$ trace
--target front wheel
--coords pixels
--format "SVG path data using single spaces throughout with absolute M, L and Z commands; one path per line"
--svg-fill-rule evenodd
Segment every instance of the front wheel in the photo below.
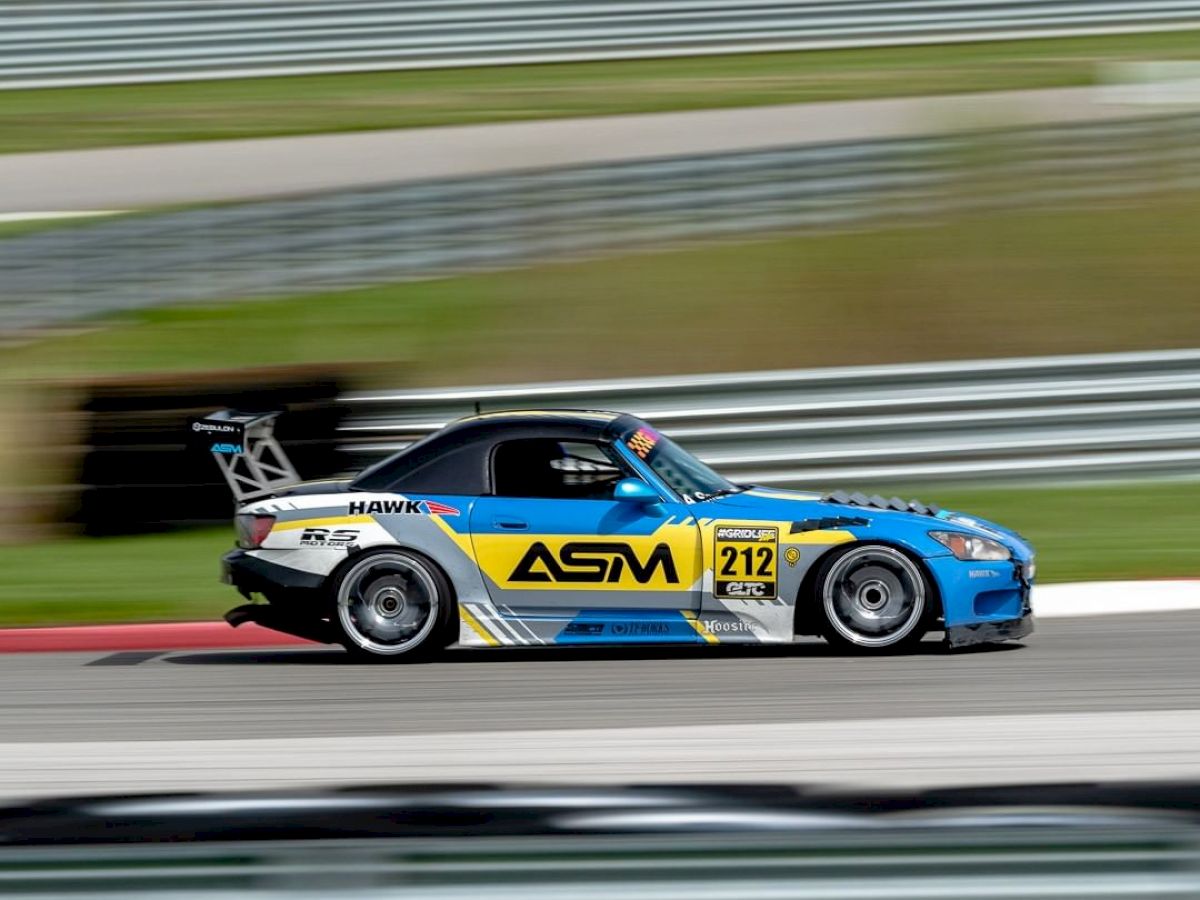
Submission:
M 832 557 L 823 566 L 816 581 L 823 620 L 823 635 L 832 645 L 867 651 L 893 650 L 919 641 L 923 635 L 929 592 L 927 581 L 919 565 L 903 553 L 889 546 L 876 544 L 860 544 Z
M 343 646 L 354 655 L 369 659 L 414 659 L 444 647 L 452 610 L 452 598 L 448 583 L 437 567 L 419 555 L 400 549 L 369 554 L 351 563 L 339 577 L 335 585 L 336 622 L 341 632 Z

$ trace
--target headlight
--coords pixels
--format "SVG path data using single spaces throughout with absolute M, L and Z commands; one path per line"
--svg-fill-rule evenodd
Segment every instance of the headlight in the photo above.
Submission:
M 989 539 L 958 532 L 949 532 L 938 531 L 930 532 L 929 536 L 949 549 L 957 559 L 977 561 L 1005 561 L 1011 558 L 1011 552 L 998 542 Z

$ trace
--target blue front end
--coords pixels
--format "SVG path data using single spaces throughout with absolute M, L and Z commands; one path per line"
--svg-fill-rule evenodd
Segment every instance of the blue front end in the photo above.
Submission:
M 839 526 L 852 534 L 855 541 L 889 544 L 922 561 L 937 590 L 948 644 L 954 647 L 1020 638 L 1033 631 L 1031 591 L 1035 573 L 1034 551 L 1019 534 L 988 521 L 960 513 L 926 508 L 916 503 L 913 509 L 898 509 L 879 498 L 858 498 L 879 502 L 874 504 L 831 502 L 830 498 L 772 489 L 753 488 L 743 493 L 697 505 L 704 515 L 778 519 L 816 519 L 853 516 L 858 522 Z M 930 533 L 948 533 L 980 538 L 1000 544 L 1007 551 L 1010 558 L 990 561 L 958 558 L 949 548 L 933 538 Z
M 952 553 L 927 557 L 926 562 L 938 586 L 942 601 L 947 639 L 951 646 L 963 646 L 979 643 L 1020 638 L 1033 631 L 1031 592 L 1036 571 L 1033 549 L 1016 533 L 987 521 L 955 513 L 942 513 L 938 516 L 950 528 L 959 528 L 981 534 L 1003 544 L 1013 556 L 1009 561 L 958 560 Z

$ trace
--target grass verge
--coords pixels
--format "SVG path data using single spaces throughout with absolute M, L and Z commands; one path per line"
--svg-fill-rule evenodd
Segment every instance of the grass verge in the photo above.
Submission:
M 351 131 L 863 98 L 1081 85 L 1093 83 L 1098 64 L 1129 60 L 1200 59 L 1200 31 L 903 47 L 587 63 L 576 63 L 35 90 L 5 92 L 0 107 L 0 153 L 152 143 Z
M 136 621 L 213 619 L 240 601 L 234 591 L 216 582 L 218 556 L 232 545 L 232 529 L 223 528 L 159 535 L 101 539 L 75 538 L 20 547 L 0 547 L 0 626 Z M 1200 503 L 1200 482 L 1051 488 L 947 490 L 920 488 L 920 496 L 1012 526 L 1031 540 L 1039 552 L 1039 582 L 1200 576 L 1200 554 L 1196 550 L 1195 510 Z

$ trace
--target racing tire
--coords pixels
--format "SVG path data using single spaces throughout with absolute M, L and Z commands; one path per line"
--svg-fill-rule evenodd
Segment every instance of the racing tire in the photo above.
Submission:
M 395 548 L 375 551 L 351 559 L 336 576 L 331 586 L 333 605 L 332 623 L 340 636 L 340 642 L 350 654 L 362 661 L 415 661 L 425 659 L 446 647 L 451 638 L 452 625 L 456 620 L 456 605 L 449 582 L 438 566 L 424 556 L 410 551 Z
M 928 610 L 933 606 L 931 586 L 920 564 L 896 548 L 882 544 L 865 543 L 853 545 L 833 554 L 822 565 L 815 580 L 822 635 L 833 647 L 864 653 L 889 653 L 916 645 L 925 634 Z

